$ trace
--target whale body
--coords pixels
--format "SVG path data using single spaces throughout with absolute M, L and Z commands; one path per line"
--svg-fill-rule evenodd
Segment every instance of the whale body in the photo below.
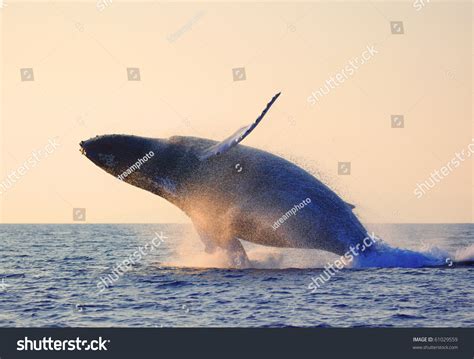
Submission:
M 182 210 L 189 216 L 208 253 L 221 249 L 227 253 L 231 265 L 248 266 L 248 259 L 240 240 L 248 241 L 265 246 L 320 249 L 342 255 L 352 246 L 358 245 L 368 233 L 353 212 L 354 206 L 347 203 L 326 185 L 299 166 L 271 153 L 239 144 L 256 127 L 279 96 L 277 93 L 268 104 L 260 116 L 250 125 L 242 128 L 228 138 L 221 142 L 195 137 L 174 136 L 168 139 L 151 138 L 128 135 L 109 135 L 97 136 L 81 143 L 81 152 L 102 169 L 123 181 L 162 197 Z

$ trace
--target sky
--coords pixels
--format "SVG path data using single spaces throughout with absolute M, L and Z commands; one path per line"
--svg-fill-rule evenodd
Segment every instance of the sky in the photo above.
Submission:
M 100 134 L 120 133 L 162 138 L 180 134 L 222 140 L 240 127 L 253 121 L 276 92 L 283 93 L 262 123 L 242 143 L 286 157 L 307 169 L 356 207 L 356 214 L 366 223 L 430 223 L 473 222 L 473 163 L 470 157 L 461 161 L 455 154 L 468 149 L 473 137 L 472 127 L 473 73 L 472 27 L 473 5 L 468 2 L 414 2 L 192 3 L 100 2 L 9 2 L 1 11 L 1 135 L 0 222 L 5 223 L 72 223 L 78 207 L 88 223 L 132 223 L 189 222 L 185 214 L 161 198 L 120 181 L 97 168 L 80 153 L 78 142 Z M 438 170 L 436 184 L 420 196 L 415 193 L 417 187 Z M 458 158 L 459 165 L 454 167 L 453 158 Z M 15 172 L 15 182 L 7 182 Z M 451 169 L 442 171 L 449 161 Z M 25 162 L 31 166 L 20 170 Z

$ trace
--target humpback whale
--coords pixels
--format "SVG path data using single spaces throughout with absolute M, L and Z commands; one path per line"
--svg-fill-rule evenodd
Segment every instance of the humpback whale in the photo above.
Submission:
M 238 267 L 248 267 L 249 261 L 240 240 L 248 241 L 261 245 L 288 248 L 303 248 L 318 249 L 342 255 L 351 245 L 355 245 L 366 237 L 367 231 L 353 212 L 354 206 L 347 203 L 321 181 L 294 163 L 268 152 L 240 144 L 259 124 L 281 94 L 277 93 L 271 100 L 257 119 L 249 125 L 241 128 L 221 142 L 203 138 L 176 136 L 165 139 L 116 134 L 99 136 L 80 142 L 80 151 L 95 164 L 118 179 L 162 197 L 182 210 L 191 220 L 208 253 L 212 253 L 219 249 L 225 252 L 231 265 Z

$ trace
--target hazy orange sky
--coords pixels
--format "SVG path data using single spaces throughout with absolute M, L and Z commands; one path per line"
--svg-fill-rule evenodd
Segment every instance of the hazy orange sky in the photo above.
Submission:
M 120 181 L 102 171 L 80 154 L 78 142 L 98 134 L 123 133 L 155 137 L 186 135 L 223 139 L 240 127 L 253 121 L 274 94 L 282 90 L 282 95 L 259 127 L 243 143 L 273 152 L 296 161 L 310 170 L 349 202 L 357 206 L 356 212 L 364 222 L 473 222 L 473 162 L 467 159 L 420 199 L 413 194 L 416 184 L 427 179 L 434 170 L 438 170 L 469 144 L 472 138 L 472 113 L 473 5 L 469 2 L 431 2 L 417 11 L 413 2 L 206 3 L 66 2 L 36 3 L 5 0 L 7 6 L 0 10 L 2 35 L 1 72 L 1 182 L 53 138 L 61 145 L 25 173 L 0 197 L 2 223 L 71 223 L 73 208 L 85 208 L 87 222 L 187 222 L 185 215 L 164 200 Z M 378 52 L 313 106 L 307 98 L 364 51 L 372 45 Z M 351 162 L 351 175 L 338 175 L 338 162 Z M 392 128 L 391 115 L 404 115 L 404 128 Z M 139 68 L 140 81 L 128 81 L 127 68 Z M 234 81 L 233 69 L 245 67 L 245 80 Z M 397 26 L 390 21 L 403 21 L 403 35 Z

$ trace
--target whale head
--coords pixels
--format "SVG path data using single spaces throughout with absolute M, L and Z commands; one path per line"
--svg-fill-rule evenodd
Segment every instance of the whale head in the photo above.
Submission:
M 222 157 L 239 143 L 254 130 L 280 95 L 278 92 L 270 101 L 257 119 L 252 123 L 239 129 L 221 142 L 195 137 L 175 136 L 165 139 L 141 137 L 132 135 L 102 135 L 80 142 L 80 151 L 97 166 L 121 180 L 130 184 L 158 195 L 175 204 L 186 212 L 186 206 L 193 201 L 188 200 L 190 193 L 199 193 L 203 183 L 210 184 L 209 175 L 217 173 L 213 178 L 219 181 L 222 171 L 218 166 Z
M 192 152 L 187 150 L 178 142 L 168 139 L 149 138 L 130 135 L 102 135 L 80 142 L 80 150 L 88 159 L 108 173 L 123 181 L 171 200 L 173 197 L 177 197 L 179 188 L 183 184 L 183 179 L 199 160 Z

